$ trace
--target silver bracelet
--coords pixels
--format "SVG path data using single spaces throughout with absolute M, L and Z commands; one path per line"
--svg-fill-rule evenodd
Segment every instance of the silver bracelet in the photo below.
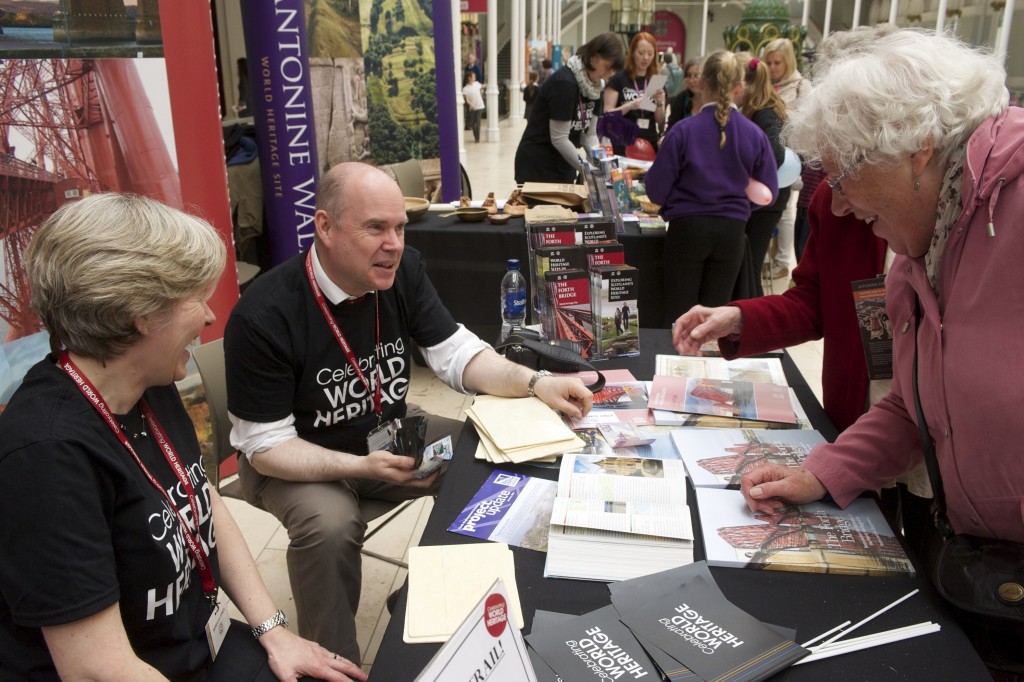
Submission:
M 283 611 L 278 610 L 275 615 L 251 629 L 254 638 L 258 639 L 263 635 L 278 626 L 282 626 L 287 628 L 289 623 L 287 618 Z
M 535 390 L 537 382 L 543 377 L 552 376 L 551 372 L 544 370 L 538 370 L 531 378 L 528 384 L 528 393 L 531 398 L 536 396 Z

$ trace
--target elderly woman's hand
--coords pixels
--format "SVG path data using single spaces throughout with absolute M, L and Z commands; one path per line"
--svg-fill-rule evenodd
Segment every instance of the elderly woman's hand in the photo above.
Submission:
M 579 418 L 586 415 L 590 411 L 593 401 L 593 395 L 579 379 L 566 377 L 544 376 L 537 381 L 534 388 L 535 395 L 550 407 L 574 418 Z
M 700 348 L 703 343 L 741 332 L 743 327 L 743 315 L 741 309 L 735 306 L 725 306 L 710 308 L 698 305 L 692 308 L 677 319 L 673 326 L 672 333 L 673 347 L 682 355 L 700 355 Z
M 309 676 L 327 682 L 365 682 L 367 675 L 360 667 L 314 642 L 304 639 L 284 628 L 278 627 L 261 636 L 260 643 L 267 649 L 270 668 L 281 682 L 292 682 L 301 676 Z
M 773 464 L 751 469 L 741 480 L 741 490 L 750 509 L 755 512 L 772 513 L 787 504 L 802 504 L 818 500 L 825 496 L 827 490 L 814 474 L 805 469 L 789 467 Z

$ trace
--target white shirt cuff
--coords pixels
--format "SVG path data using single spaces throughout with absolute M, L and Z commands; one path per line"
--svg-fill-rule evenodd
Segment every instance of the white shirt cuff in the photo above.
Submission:
M 457 332 L 444 341 L 432 347 L 426 348 L 421 348 L 424 358 L 430 368 L 443 382 L 455 390 L 464 393 L 468 393 L 463 385 L 462 379 L 465 368 L 477 353 L 492 347 L 459 323 Z
M 229 411 L 228 415 L 232 425 L 230 440 L 232 447 L 241 452 L 251 461 L 253 454 L 268 450 L 286 441 L 297 437 L 297 432 L 294 426 L 295 419 L 294 415 L 289 415 L 285 418 L 274 422 L 254 422 L 238 418 Z

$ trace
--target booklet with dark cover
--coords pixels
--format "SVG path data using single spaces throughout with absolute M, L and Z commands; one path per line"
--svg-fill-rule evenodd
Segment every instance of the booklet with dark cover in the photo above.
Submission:
M 612 599 L 622 619 L 637 636 L 646 638 L 705 680 L 717 682 L 752 682 L 765 679 L 810 653 L 790 639 L 784 638 L 767 626 L 724 599 L 713 584 L 700 575 L 663 594 L 653 594 L 647 599 Z
M 564 682 L 589 682 L 595 679 L 645 679 L 655 680 L 659 676 L 653 662 L 630 631 L 620 620 L 616 609 L 610 605 L 559 624 L 533 632 L 525 638 L 528 643 Z

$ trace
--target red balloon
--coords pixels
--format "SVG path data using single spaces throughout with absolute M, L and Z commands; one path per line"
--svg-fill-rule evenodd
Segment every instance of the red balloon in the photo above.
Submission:
M 633 144 L 626 147 L 625 152 L 625 157 L 645 161 L 652 161 L 656 158 L 656 153 L 651 143 L 646 138 L 638 137 Z

